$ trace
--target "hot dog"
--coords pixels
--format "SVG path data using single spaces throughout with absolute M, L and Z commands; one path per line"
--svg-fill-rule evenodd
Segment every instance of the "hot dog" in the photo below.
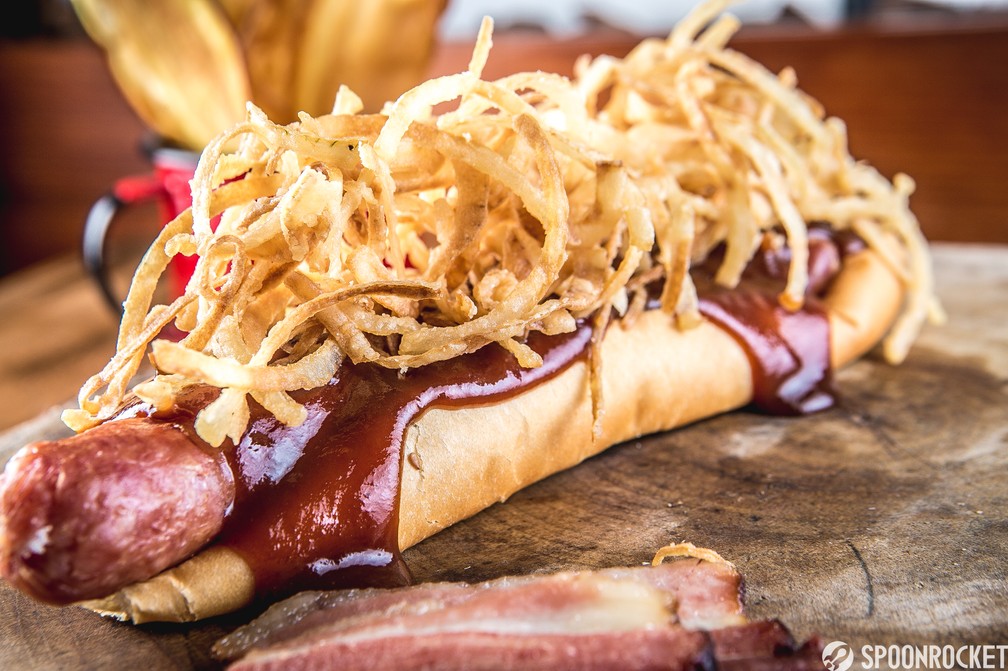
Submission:
M 628 438 L 674 427 L 757 400 L 777 411 L 809 411 L 830 405 L 829 370 L 861 355 L 888 332 L 887 355 L 899 360 L 932 304 L 926 247 L 905 202 L 913 185 L 904 177 L 891 184 L 847 154 L 841 129 L 792 87 L 722 46 L 734 23 L 726 18 L 699 32 L 720 6 L 704 5 L 664 42 L 647 41 L 623 61 L 596 59 L 573 82 L 536 72 L 489 83 L 479 77 L 489 49 L 489 30 L 482 32 L 469 71 L 418 86 L 377 116 L 355 115 L 358 100 L 343 90 L 333 115 L 277 127 L 258 112 L 207 147 L 194 180 L 194 206 L 165 228 L 139 268 L 126 302 L 117 355 L 81 390 L 81 409 L 65 417 L 81 434 L 62 445 L 32 445 L 7 468 L 0 515 L 0 567 L 7 579 L 42 598 L 63 601 L 113 595 L 92 607 L 133 619 L 195 619 L 234 609 L 255 598 L 302 587 L 402 577 L 398 552 L 533 482 Z M 32 463 L 79 451 L 116 474 L 120 455 L 100 448 L 106 436 L 121 435 L 124 444 L 174 444 L 158 482 L 205 482 L 205 490 L 166 506 L 168 533 L 119 522 L 117 498 L 164 495 L 146 483 L 144 469 L 124 470 L 129 495 L 109 498 L 102 477 L 78 476 L 72 465 L 34 469 Z M 29 503 L 68 477 L 90 479 L 105 504 L 83 513 L 84 526 L 106 522 L 117 529 L 117 558 L 103 567 L 51 543 L 48 529 L 74 529 L 74 508 L 89 509 L 74 487 L 48 517 Z M 197 270 L 185 293 L 168 306 L 150 306 L 154 283 L 173 255 L 198 253 Z M 151 341 L 157 376 L 127 395 L 126 387 Z M 153 339 L 171 322 L 188 334 L 180 343 Z M 436 116 L 433 107 L 458 96 L 458 109 Z M 848 250 L 839 238 L 852 230 L 862 241 Z M 192 518 L 184 542 L 171 534 Z
M 420 455 L 403 465 L 397 543 L 404 549 L 557 470 L 571 466 L 609 445 L 744 405 L 752 396 L 752 382 L 745 352 L 728 334 L 709 323 L 684 332 L 671 327 L 663 313 L 649 310 L 632 329 L 615 328 L 603 341 L 603 355 L 610 365 L 603 369 L 603 393 L 633 400 L 606 414 L 601 437 L 593 440 L 587 366 L 580 362 L 559 376 L 501 403 L 462 409 L 431 409 L 407 429 L 402 449 L 408 455 Z M 105 466 L 115 474 L 111 484 L 90 476 L 85 482 L 110 493 L 108 508 L 88 507 L 70 491 L 51 518 L 43 517 L 45 509 L 13 489 L 6 492 L 18 507 L 5 505 L 5 574 L 10 581 L 41 599 L 60 602 L 97 598 L 180 562 L 219 531 L 233 502 L 235 477 L 221 460 L 212 458 L 170 422 L 130 418 L 108 422 L 68 440 L 29 447 L 8 469 L 8 476 L 24 487 L 48 492 L 58 480 L 73 482 L 81 479 L 72 469 L 84 454 L 93 470 Z M 220 546 L 150 582 L 131 587 L 93 607 L 138 621 L 153 619 L 193 619 L 240 607 L 255 596 L 255 578 L 244 557 Z M 846 270 L 835 279 L 825 302 L 832 314 L 831 349 L 834 366 L 843 365 L 874 343 L 899 306 L 899 284 L 872 252 L 846 259 Z M 96 539 L 65 523 L 86 524 L 89 515 L 115 529 L 101 537 L 114 537 L 121 547 L 80 545 L 75 553 L 62 546 L 38 555 L 22 550 L 45 528 Z M 150 478 L 162 489 L 189 493 L 187 499 L 153 497 L 178 512 L 160 510 L 159 525 L 168 529 L 178 526 L 191 535 L 183 544 L 172 533 L 151 534 L 148 526 L 134 516 L 134 495 L 151 500 Z M 122 472 L 133 445 L 138 449 L 159 449 L 170 464 L 158 470 L 156 460 L 135 461 L 137 473 Z M 44 486 L 32 481 L 34 458 L 60 459 L 62 470 L 45 470 L 51 482 Z M 91 578 L 84 579 L 85 568 L 39 563 L 39 559 L 54 555 L 90 562 Z M 669 380 L 680 376 L 691 380 L 690 394 L 661 393 Z M 650 358 L 647 372 L 635 364 L 643 347 L 653 348 L 656 340 L 664 345 Z M 129 557 L 129 572 L 120 572 L 104 557 Z M 513 449 L 508 462 L 500 463 L 507 446 L 531 446 L 523 454 Z M 208 482 L 203 500 L 197 500 L 193 481 Z M 127 482 L 126 492 L 116 499 L 112 484 Z M 123 516 L 137 524 L 126 531 L 119 522 Z M 549 443 L 551 458 L 535 457 Z M 147 560 L 169 553 L 157 566 Z M 720 361 L 719 369 L 711 373 L 710 361 Z M 561 415 L 554 413 L 557 404 L 569 410 Z M 18 522 L 18 515 L 32 516 L 31 522 Z M 532 426 L 538 435 L 526 435 Z M 25 566 L 13 566 L 23 557 Z

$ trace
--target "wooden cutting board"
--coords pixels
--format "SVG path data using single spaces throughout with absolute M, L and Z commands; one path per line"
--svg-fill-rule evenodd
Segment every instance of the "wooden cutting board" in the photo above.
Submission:
M 1005 643 L 1008 638 L 1008 247 L 940 246 L 934 249 L 940 294 L 950 316 L 947 326 L 927 328 L 905 365 L 893 368 L 872 357 L 841 372 L 842 405 L 818 416 L 796 419 L 770 418 L 742 411 L 622 445 L 541 483 L 405 552 L 417 580 L 478 580 L 509 574 L 643 563 L 662 545 L 684 539 L 716 550 L 735 563 L 746 579 L 748 608 L 753 617 L 780 617 L 801 639 L 817 632 L 826 641 L 840 639 L 852 645 Z M 256 615 L 251 610 L 197 625 L 128 626 L 105 620 L 85 610 L 41 606 L 0 583 L 0 669 L 93 668 L 196 669 L 217 667 L 207 652 L 213 640 Z M 53 412 L 0 436 L 0 460 L 26 441 L 63 432 Z

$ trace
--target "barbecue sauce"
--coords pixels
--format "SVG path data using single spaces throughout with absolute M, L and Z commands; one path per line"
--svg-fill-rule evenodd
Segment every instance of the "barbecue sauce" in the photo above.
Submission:
M 831 237 L 829 230 L 813 226 L 809 231 L 808 287 L 803 308 L 792 312 L 779 304 L 778 297 L 784 288 L 791 257 L 790 248 L 765 246 L 759 250 L 747 267 L 738 286 L 730 289 L 716 285 L 712 279 L 721 259 L 720 251 L 713 254 L 694 274 L 702 314 L 733 337 L 744 349 L 750 362 L 753 376 L 753 407 L 775 415 L 795 415 L 812 413 L 832 407 L 836 401 L 830 362 L 830 329 L 826 311 L 818 300 L 840 267 L 842 257 L 859 249 L 860 239 L 855 237 Z
M 236 495 L 232 510 L 216 543 L 237 551 L 251 567 L 261 596 L 312 588 L 401 585 L 411 578 L 398 550 L 398 505 L 402 460 L 402 444 L 407 426 L 429 406 L 456 407 L 508 398 L 555 375 L 588 356 L 593 329 L 583 322 L 574 333 L 553 336 L 531 333 L 527 343 L 544 358 L 542 367 L 524 370 L 500 345 L 492 344 L 464 356 L 399 373 L 374 365 L 343 364 L 329 385 L 290 394 L 308 410 L 308 419 L 300 426 L 288 428 L 250 399 L 250 425 L 237 446 L 228 439 L 221 448 L 235 479 Z M 777 304 L 790 257 L 787 248 L 761 250 L 747 269 L 739 286 L 727 291 L 711 281 L 719 259 L 717 253 L 693 274 L 699 290 L 701 312 L 742 344 L 752 362 L 755 406 L 776 414 L 810 413 L 828 407 L 835 401 L 831 385 L 828 319 L 816 300 L 838 269 L 843 253 L 858 249 L 857 241 L 841 240 L 813 228 L 810 232 L 810 291 L 803 309 L 791 313 Z M 174 410 L 153 416 L 179 425 L 198 444 L 203 444 L 193 429 L 194 416 L 220 393 L 215 387 L 193 386 L 179 394 Z M 126 414 L 149 414 L 151 409 L 134 405 Z
M 249 427 L 237 445 L 228 440 L 221 447 L 235 477 L 236 493 L 233 509 L 216 543 L 239 552 L 252 569 L 261 595 L 315 588 L 402 585 L 410 580 L 398 548 L 398 504 L 403 441 L 407 425 L 429 406 L 454 407 L 504 399 L 562 372 L 574 361 L 587 357 L 592 331 L 590 325 L 580 324 L 575 332 L 554 336 L 531 333 L 526 343 L 543 357 L 543 366 L 526 370 L 498 344 L 491 344 L 464 356 L 400 372 L 371 364 L 343 364 L 329 385 L 290 394 L 308 410 L 308 419 L 298 427 L 286 427 L 253 401 Z M 195 415 L 220 392 L 213 388 L 198 385 L 180 393 L 173 411 L 156 418 L 178 423 L 199 444 L 192 426 Z

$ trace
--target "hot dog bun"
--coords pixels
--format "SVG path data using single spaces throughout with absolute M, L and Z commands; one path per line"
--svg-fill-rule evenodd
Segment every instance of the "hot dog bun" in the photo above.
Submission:
M 577 362 L 560 375 L 504 401 L 457 409 L 431 408 L 406 429 L 398 537 L 401 549 L 407 548 L 550 475 L 577 464 L 611 446 L 636 437 L 681 426 L 745 405 L 752 399 L 752 370 L 746 354 L 731 336 L 708 322 L 687 330 L 677 329 L 668 315 L 656 310 L 643 313 L 631 327 L 611 326 L 602 343 L 604 397 L 608 399 L 600 436 L 593 440 L 588 365 Z M 101 600 L 85 602 L 85 606 L 104 614 L 138 623 L 150 621 L 192 621 L 232 611 L 251 602 L 255 589 L 252 573 L 243 559 L 231 550 L 212 547 L 175 568 Z M 824 298 L 831 327 L 831 357 L 834 367 L 843 367 L 872 348 L 890 328 L 905 296 L 900 282 L 874 251 L 867 250 L 847 257 Z
M 401 547 L 408 547 L 545 477 L 572 466 L 609 447 L 640 436 L 677 427 L 746 405 L 752 398 L 752 369 L 744 351 L 728 333 L 706 321 L 693 329 L 678 330 L 661 311 L 649 311 L 627 329 L 617 325 L 608 331 L 602 345 L 603 398 L 607 399 L 600 437 L 592 439 L 592 412 L 587 365 L 579 362 L 556 378 L 506 402 L 459 410 L 433 408 L 406 431 L 399 534 Z M 830 313 L 832 364 L 838 369 L 870 349 L 888 329 L 900 307 L 902 294 L 899 283 L 872 251 L 849 258 L 825 300 Z M 420 458 L 408 459 L 412 451 Z

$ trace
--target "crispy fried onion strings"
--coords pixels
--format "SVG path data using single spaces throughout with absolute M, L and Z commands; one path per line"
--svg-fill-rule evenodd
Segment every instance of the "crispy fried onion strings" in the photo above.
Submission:
M 603 325 L 615 314 L 628 323 L 644 308 L 646 284 L 663 279 L 662 308 L 683 328 L 700 320 L 690 266 L 724 243 L 726 252 L 715 281 L 732 287 L 761 243 L 787 243 L 793 256 L 781 303 L 792 310 L 801 307 L 807 283 L 807 222 L 819 221 L 854 230 L 882 253 L 906 285 L 908 301 L 884 348 L 890 360 L 900 361 L 927 315 L 938 316 L 926 246 L 907 204 L 914 183 L 900 174 L 892 183 L 848 154 L 844 126 L 798 90 L 791 70 L 775 75 L 725 46 L 739 23 L 721 12 L 727 3 L 719 0 L 699 6 L 666 40 L 647 39 L 622 60 L 606 57 L 579 60 L 574 80 L 542 73 L 522 73 L 491 82 L 481 78 L 490 47 L 491 23 L 484 22 L 468 70 L 420 84 L 377 115 L 359 115 L 356 95 L 341 89 L 333 114 L 279 126 L 250 104 L 247 120 L 218 137 L 204 151 L 193 180 L 193 205 L 162 231 L 136 272 L 125 307 L 116 356 L 80 390 L 80 409 L 64 413 L 66 424 L 79 431 L 113 415 L 150 344 L 171 321 L 188 335 L 179 343 L 155 340 L 150 353 L 158 374 L 134 392 L 157 408 L 168 408 L 181 388 L 199 382 L 222 390 L 196 420 L 196 431 L 210 444 L 239 439 L 248 424 L 250 396 L 287 425 L 302 422 L 306 413 L 289 392 L 325 384 L 346 361 L 406 370 L 499 343 L 528 368 L 542 361 L 523 341 L 528 332 L 569 333 L 581 318 Z M 157 280 L 176 254 L 200 257 L 184 294 L 169 305 L 151 306 Z M 603 412 L 597 356 L 592 357 L 592 389 L 596 422 Z

